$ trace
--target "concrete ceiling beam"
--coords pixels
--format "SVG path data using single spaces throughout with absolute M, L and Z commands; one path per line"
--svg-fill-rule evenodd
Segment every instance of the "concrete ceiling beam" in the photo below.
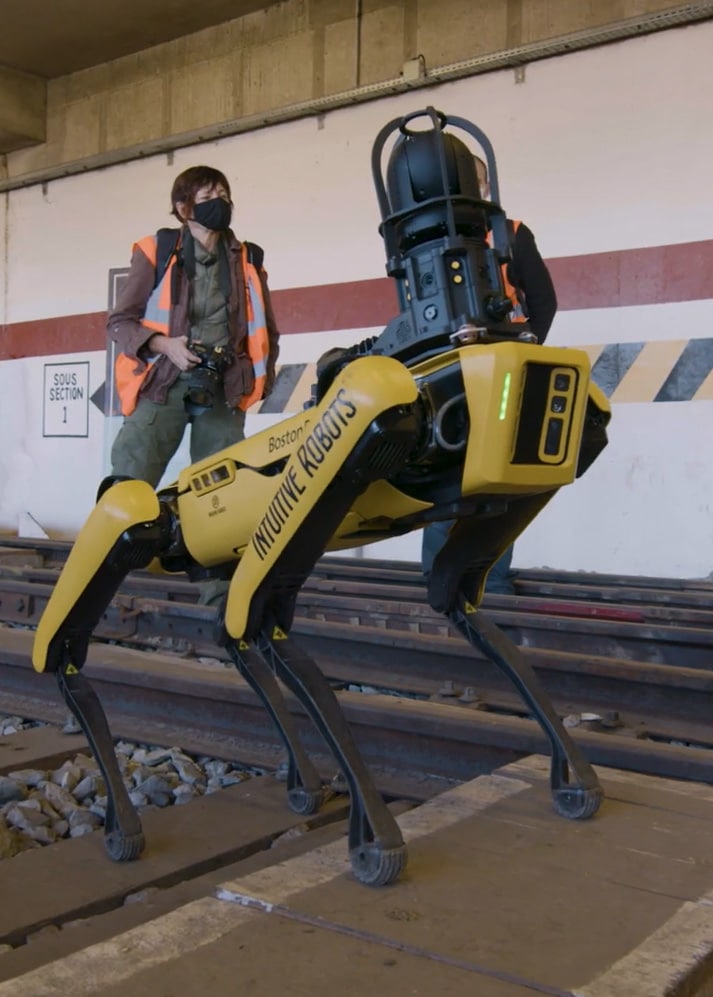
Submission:
M 16 71 L 0 65 L 0 153 L 6 153 L 44 142 L 46 138 L 46 105 L 47 85 L 45 79 L 31 74 Z

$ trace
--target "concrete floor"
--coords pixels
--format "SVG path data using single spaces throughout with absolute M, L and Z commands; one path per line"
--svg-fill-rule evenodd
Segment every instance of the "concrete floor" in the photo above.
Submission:
M 399 883 L 379 890 L 362 886 L 349 875 L 344 838 L 216 886 L 200 896 L 139 926 L 0 984 L 0 997 L 101 994 L 108 997 L 179 997 L 204 994 L 260 997 L 338 994 L 342 997 L 407 995 L 515 997 L 536 993 L 560 997 L 709 997 L 708 979 L 713 977 L 713 787 L 679 783 L 605 769 L 599 772 L 608 799 L 590 822 L 571 822 L 558 817 L 550 806 L 546 759 L 533 756 L 450 791 L 398 817 L 409 846 L 409 867 Z

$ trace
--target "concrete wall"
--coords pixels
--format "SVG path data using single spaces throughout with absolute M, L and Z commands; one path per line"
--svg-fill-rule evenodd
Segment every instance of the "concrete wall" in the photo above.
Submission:
M 47 82 L 46 142 L 7 155 L 7 175 L 18 178 L 49 167 L 80 161 L 312 99 L 399 77 L 406 62 L 422 54 L 427 70 L 490 53 L 680 6 L 672 0 L 401 0 L 285 0 L 266 9 L 137 54 Z
M 91 507 L 97 482 L 106 468 L 106 447 L 115 427 L 90 403 L 85 438 L 43 436 L 46 365 L 89 363 L 89 395 L 100 389 L 106 375 L 101 333 L 109 269 L 127 265 L 131 241 L 167 222 L 167 192 L 177 171 L 201 159 L 224 169 L 236 190 L 238 234 L 262 243 L 284 334 L 281 361 L 284 365 L 310 363 L 329 345 L 353 343 L 371 330 L 370 301 L 358 293 L 385 272 L 369 169 L 370 144 L 386 120 L 431 102 L 450 113 L 472 117 L 490 136 L 499 159 L 502 200 L 511 216 L 526 219 L 553 268 L 562 305 L 549 342 L 587 347 L 613 393 L 611 445 L 586 477 L 561 493 L 516 544 L 516 564 L 640 574 L 708 575 L 713 565 L 711 432 L 713 428 L 712 292 L 708 276 L 713 258 L 713 195 L 709 179 L 713 140 L 700 100 L 713 89 L 713 22 L 532 64 L 521 84 L 506 70 L 259 131 L 159 157 L 13 192 L 9 197 L 5 343 L 15 344 L 0 365 L 0 528 L 12 531 L 27 511 L 55 535 L 76 531 Z M 418 557 L 417 536 L 369 548 L 374 556 Z M 290 302 L 314 292 L 324 306 L 308 330 Z M 670 377 L 686 357 L 708 365 L 693 382 Z M 249 432 L 280 420 L 282 414 L 249 414 Z M 344 319 L 347 291 L 357 293 L 357 306 Z

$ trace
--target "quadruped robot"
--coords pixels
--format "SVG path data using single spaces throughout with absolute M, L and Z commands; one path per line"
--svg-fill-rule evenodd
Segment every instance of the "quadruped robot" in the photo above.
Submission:
M 288 754 L 287 802 L 298 814 L 317 811 L 324 795 L 321 780 L 298 738 L 280 684 L 294 694 L 333 752 L 350 791 L 349 847 L 352 872 L 363 884 L 382 885 L 397 879 L 407 861 L 399 827 L 377 791 L 329 685 L 315 663 L 288 638 L 297 595 L 320 555 L 411 532 L 439 519 L 454 522 L 435 560 L 427 588 L 428 602 L 510 678 L 551 743 L 551 793 L 558 814 L 583 819 L 596 813 L 603 795 L 592 768 L 567 733 L 533 671 L 516 646 L 478 610 L 489 568 L 558 491 L 587 470 L 606 444 L 610 412 L 605 397 L 590 380 L 589 360 L 581 350 L 539 346 L 526 323 L 511 321 L 501 272 L 510 257 L 506 215 L 499 203 L 497 169 L 490 140 L 474 123 L 428 108 L 388 122 L 376 138 L 371 159 L 387 255 L 387 273 L 396 281 L 400 311 L 377 338 L 327 353 L 318 365 L 312 401 L 301 413 L 183 470 L 174 484 L 157 492 L 143 481 L 107 479 L 73 547 L 38 626 L 32 655 L 37 672 L 54 672 L 65 701 L 85 733 L 108 786 L 105 847 L 115 861 L 136 859 L 145 845 L 140 820 L 123 784 L 104 712 L 82 669 L 93 630 L 128 572 L 150 566 L 192 578 L 230 577 L 229 592 L 216 624 L 219 639 L 276 724 Z M 472 152 L 449 128 L 459 129 L 477 142 L 487 163 L 493 200 L 481 200 Z M 384 179 L 382 160 L 389 139 L 393 140 Z

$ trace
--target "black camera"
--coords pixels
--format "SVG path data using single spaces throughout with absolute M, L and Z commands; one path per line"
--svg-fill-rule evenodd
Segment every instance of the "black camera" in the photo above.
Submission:
M 213 407 L 215 390 L 220 383 L 225 372 L 234 360 L 233 352 L 229 346 L 210 346 L 198 341 L 189 342 L 190 351 L 200 358 L 200 363 L 190 371 L 190 378 L 183 399 L 186 412 L 191 415 L 199 415 Z

